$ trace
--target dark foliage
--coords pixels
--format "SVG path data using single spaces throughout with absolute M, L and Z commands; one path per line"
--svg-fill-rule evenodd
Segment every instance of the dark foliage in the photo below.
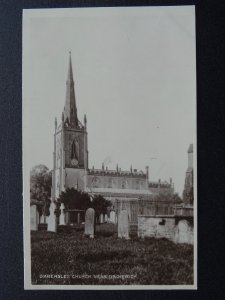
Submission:
M 58 202 L 60 203 L 64 203 L 66 209 L 77 209 L 86 210 L 89 206 L 90 208 L 90 198 L 88 194 L 84 192 L 79 191 L 73 188 L 67 188 L 66 190 L 61 193 L 59 199 L 58 197 Z
M 78 209 L 85 210 L 91 207 L 95 209 L 96 216 L 97 218 L 99 217 L 101 213 L 107 213 L 107 207 L 111 206 L 111 202 L 107 200 L 103 197 L 101 195 L 97 195 L 93 197 L 93 199 L 92 200 L 88 194 L 89 193 L 82 192 L 77 190 L 73 188 L 67 188 L 66 191 L 61 193 L 59 199 L 58 198 L 58 203 L 64 203 L 66 209 Z
M 38 165 L 34 167 L 33 167 L 30 173 L 30 197 L 31 201 L 35 201 L 37 205 L 39 212 L 40 215 L 48 216 L 49 214 L 49 210 L 51 199 L 50 201 L 51 193 L 52 175 L 48 168 L 46 166 L 42 165 Z
M 106 214 L 107 212 L 107 208 L 111 206 L 111 202 L 107 200 L 102 196 L 100 195 L 95 195 L 93 199 L 90 205 L 91 205 L 91 207 L 95 209 L 95 213 L 97 218 L 101 215 L 99 214 Z

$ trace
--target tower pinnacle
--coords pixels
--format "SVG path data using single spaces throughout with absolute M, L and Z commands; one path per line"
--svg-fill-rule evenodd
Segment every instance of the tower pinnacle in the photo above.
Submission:
M 76 106 L 76 102 L 74 86 L 73 73 L 72 66 L 71 51 L 69 51 L 69 62 L 67 79 L 66 84 L 66 98 L 64 110 L 64 120 L 72 127 L 77 127 L 78 125 L 77 110 Z

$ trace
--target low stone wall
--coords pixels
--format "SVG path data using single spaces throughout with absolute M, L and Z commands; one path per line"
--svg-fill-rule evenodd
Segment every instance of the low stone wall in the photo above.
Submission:
M 149 237 L 162 238 L 166 238 L 176 243 L 184 243 L 193 244 L 193 226 L 186 220 L 179 220 L 177 225 L 176 222 L 176 218 L 173 216 L 148 216 L 142 215 L 138 217 L 138 237 L 142 238 Z

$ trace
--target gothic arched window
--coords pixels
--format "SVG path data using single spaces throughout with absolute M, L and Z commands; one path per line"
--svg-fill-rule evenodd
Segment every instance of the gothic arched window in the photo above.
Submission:
M 99 178 L 95 177 L 92 179 L 92 187 L 94 188 L 98 188 L 100 183 L 100 182 Z
M 77 139 L 74 139 L 71 145 L 71 162 L 72 166 L 77 166 L 79 161 L 79 144 Z
M 73 141 L 71 147 L 71 159 L 75 159 L 78 160 L 78 142 L 74 140 Z
M 126 187 L 126 183 L 125 179 L 122 183 L 122 189 L 125 189 Z
M 139 180 L 136 180 L 136 189 L 139 189 Z

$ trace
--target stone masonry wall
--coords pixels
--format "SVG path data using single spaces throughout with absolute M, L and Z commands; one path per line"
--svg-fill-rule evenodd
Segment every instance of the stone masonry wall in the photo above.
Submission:
M 183 220 L 179 221 L 179 222 L 176 226 L 174 217 L 154 216 L 138 216 L 138 236 L 141 238 L 149 237 L 162 238 L 166 238 L 176 243 L 184 243 L 193 244 L 193 228 L 187 221 Z

